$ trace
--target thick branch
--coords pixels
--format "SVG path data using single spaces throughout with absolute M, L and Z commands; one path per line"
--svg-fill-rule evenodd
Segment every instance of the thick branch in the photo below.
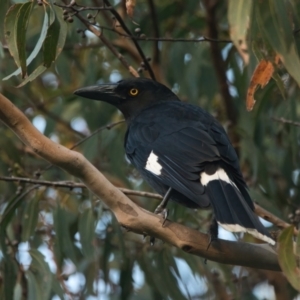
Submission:
M 158 216 L 143 209 L 136 205 L 119 190 L 115 187 L 91 164 L 79 153 L 68 149 L 52 141 L 40 133 L 30 122 L 23 113 L 0 93 L 0 119 L 17 134 L 22 141 L 27 145 L 33 148 L 33 151 L 45 159 L 65 170 L 72 175 L 77 177 L 112 210 L 120 224 L 134 232 L 153 236 L 173 245 L 189 253 L 222 263 L 238 265 L 273 270 L 280 270 L 276 254 L 270 246 L 265 244 L 254 244 L 221 240 L 213 241 L 208 251 L 207 249 L 208 241 L 208 236 L 193 229 L 188 228 L 182 225 L 168 221 L 162 227 L 162 219 Z

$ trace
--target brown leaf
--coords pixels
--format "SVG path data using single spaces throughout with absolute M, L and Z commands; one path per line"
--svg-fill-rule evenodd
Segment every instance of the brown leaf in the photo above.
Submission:
M 248 111 L 252 110 L 256 101 L 255 102 L 254 96 L 256 89 L 260 86 L 261 88 L 265 87 L 271 78 L 274 72 L 274 68 L 272 63 L 269 61 L 265 60 L 261 60 L 254 71 L 250 83 L 247 94 L 246 105 Z M 275 59 L 275 61 L 279 61 L 277 60 Z
M 130 18 L 133 18 L 134 10 L 136 4 L 136 0 L 126 0 L 126 7 L 127 13 Z

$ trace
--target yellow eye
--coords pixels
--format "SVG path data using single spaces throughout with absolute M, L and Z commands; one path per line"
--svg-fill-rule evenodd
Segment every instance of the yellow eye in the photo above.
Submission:
M 134 88 L 132 88 L 129 92 L 129 93 L 131 96 L 135 96 L 139 93 L 138 89 Z

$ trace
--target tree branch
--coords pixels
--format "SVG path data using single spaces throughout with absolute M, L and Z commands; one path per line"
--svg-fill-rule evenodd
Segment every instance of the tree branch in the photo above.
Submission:
M 91 25 L 89 21 L 88 21 L 84 18 L 78 13 L 77 15 L 76 13 L 77 18 L 86 26 L 88 30 L 95 34 L 108 48 L 120 61 L 128 70 L 134 77 L 139 77 L 139 75 L 137 71 L 128 63 L 122 54 L 118 52 L 108 39 L 105 38 L 100 31 L 96 29 L 93 25 Z
M 153 0 L 148 0 L 148 5 L 149 5 L 152 22 L 153 24 L 154 36 L 156 39 L 160 36 L 159 32 L 159 28 L 158 23 L 156 11 L 155 7 L 154 2 Z M 158 40 L 155 40 L 154 46 L 153 61 L 154 64 L 159 64 L 160 60 L 160 53 L 158 45 Z
M 281 118 L 273 117 L 272 116 L 272 120 L 277 121 L 275 122 L 280 122 L 286 124 L 288 124 L 300 127 L 300 122 L 292 121 L 293 120 L 288 120 L 282 117 Z
M 46 186 L 66 188 L 72 189 L 77 188 L 87 188 L 84 184 L 71 181 L 50 181 L 35 179 L 20 177 L 0 176 L 0 181 L 15 182 L 21 183 L 36 184 Z M 292 225 L 288 223 L 279 218 L 263 208 L 256 203 L 254 203 L 255 209 L 255 213 L 259 216 L 277 226 L 278 228 L 283 229 Z M 142 191 L 138 191 L 124 188 L 117 188 L 126 195 L 131 195 L 156 199 L 162 200 L 163 198 L 161 195 L 154 193 Z M 298 230 L 294 227 L 294 233 L 295 237 L 298 233 Z
M 211 52 L 212 60 L 219 84 L 220 88 L 221 94 L 223 98 L 228 119 L 230 120 L 233 126 L 236 125 L 238 117 L 236 109 L 233 103 L 232 98 L 229 91 L 226 74 L 226 70 L 218 43 L 212 42 L 210 44 L 211 48 Z M 203 2 L 205 6 L 206 10 L 206 18 L 208 26 L 208 35 L 211 39 L 218 40 L 218 31 L 217 26 L 218 22 L 216 20 L 216 11 L 219 0 L 204 0 Z
M 135 38 L 132 38 L 132 40 L 143 61 L 145 65 L 145 67 L 149 73 L 150 77 L 154 80 L 156 80 L 154 73 L 143 51 Z M 133 36 L 132 35 L 130 31 L 124 22 L 122 18 L 119 14 L 115 9 L 110 9 L 111 13 L 115 16 L 116 20 L 118 21 L 120 25 L 129 36 Z M 109 1 L 108 0 L 104 0 L 104 2 L 106 5 L 111 7 L 111 5 Z
M 280 269 L 276 254 L 272 248 L 266 244 L 254 244 L 238 242 L 225 241 L 220 239 L 212 242 L 208 250 L 207 249 L 209 239 L 207 235 L 179 224 L 168 221 L 162 226 L 163 221 L 160 216 L 151 213 L 139 207 L 128 198 L 119 190 L 112 185 L 100 172 L 79 153 L 68 149 L 52 141 L 39 132 L 30 122 L 22 112 L 10 102 L 7 98 L 0 94 L 0 119 L 17 134 L 22 141 L 27 145 L 33 148 L 33 151 L 45 159 L 63 169 L 72 175 L 77 177 L 112 210 L 120 224 L 132 231 L 141 234 L 147 234 L 153 236 L 173 245 L 189 253 L 222 263 L 279 271 Z

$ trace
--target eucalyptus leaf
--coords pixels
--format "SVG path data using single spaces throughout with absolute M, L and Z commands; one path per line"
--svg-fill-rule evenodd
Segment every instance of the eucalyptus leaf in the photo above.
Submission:
M 22 286 L 18 281 L 15 286 L 13 296 L 13 300 L 22 300 Z
M 76 263 L 76 255 L 74 247 L 75 247 L 71 237 L 70 234 L 70 223 L 71 217 L 69 212 L 68 212 L 59 205 L 57 205 L 57 206 L 53 213 L 54 224 L 55 234 L 56 235 L 55 240 L 55 244 L 60 257 L 56 257 L 58 261 L 59 264 L 61 264 L 63 259 L 69 258 L 70 259 L 75 263 Z
M 50 26 L 47 32 L 47 35 L 43 46 L 44 62 L 44 66 L 49 67 L 52 63 L 58 56 L 62 50 L 64 45 L 67 33 L 67 27 L 66 23 L 63 19 L 62 14 L 62 9 L 54 7 L 53 9 L 56 17 L 54 21 Z
M 296 251 L 295 252 L 298 257 L 300 257 L 300 232 L 299 230 L 296 240 Z
M 4 26 L 5 36 L 9 52 L 14 59 L 18 67 L 20 66 L 18 51 L 16 36 L 16 26 L 17 16 L 22 6 L 22 4 L 16 4 L 12 6 L 11 6 L 6 14 L 4 21 Z
M 230 0 L 228 8 L 228 19 L 230 27 L 230 35 L 235 45 L 243 57 L 243 52 L 247 50 L 242 47 L 246 47 L 246 43 L 247 31 L 249 27 L 250 18 L 252 11 L 252 0 Z
M 0 20 L 4 20 L 7 9 L 10 2 L 9 0 L 0 0 L 0 8 L 1 6 L 0 13 Z M 0 22 L 0 42 L 3 38 L 4 34 L 4 23 L 2 22 Z M 0 56 L 1 58 L 1 54 Z
M 6 255 L 4 260 L 3 263 L 3 274 L 5 274 L 5 276 L 3 276 L 3 284 L 4 290 L 5 300 L 13 300 L 14 290 L 16 283 L 17 275 L 18 271 L 18 267 L 15 261 L 11 256 L 7 255 Z
M 94 235 L 95 229 L 95 218 L 93 212 L 91 208 L 86 208 L 80 216 L 79 219 L 79 225 L 80 240 L 82 248 L 83 254 L 88 258 L 93 259 L 95 251 L 94 250 L 94 241 L 95 233 Z
M 296 290 L 300 292 L 300 268 L 297 264 L 295 255 L 293 249 L 293 240 L 294 226 L 290 226 L 282 231 L 278 239 L 278 260 L 283 272 L 291 284 Z
M 36 298 L 28 298 L 31 299 L 48 299 L 50 294 L 51 290 L 52 273 L 51 272 L 48 264 L 46 263 L 44 255 L 39 252 L 39 251 L 35 249 L 31 249 L 29 252 L 30 256 L 31 254 L 32 261 L 30 267 L 28 271 L 30 279 L 31 281 L 32 279 L 35 286 L 37 285 L 36 292 L 38 297 Z
M 29 65 L 38 54 L 40 51 L 43 45 L 44 40 L 46 36 L 47 31 L 49 27 L 49 18 L 47 13 L 45 13 L 42 27 L 41 32 L 39 39 L 36 44 L 34 48 L 34 49 L 29 56 L 26 61 L 27 66 Z M 18 69 L 9 75 L 4 78 L 3 79 L 3 80 L 7 80 L 13 76 L 16 76 L 20 74 L 21 72 L 21 68 L 18 68 Z
M 256 12 L 257 18 L 261 32 L 264 34 L 264 38 L 268 41 L 275 51 L 281 55 L 281 59 L 284 65 L 292 77 L 295 79 L 300 87 L 300 75 L 299 71 L 300 67 L 300 61 L 295 42 L 292 27 L 290 23 L 285 1 L 275 1 L 269 0 L 267 1 L 260 1 L 256 2 Z
M 36 69 L 23 81 L 17 86 L 19 88 L 23 86 L 29 82 L 33 81 L 35 79 L 44 72 L 47 68 L 45 66 L 41 65 Z
M 17 43 L 18 54 L 19 64 L 21 68 L 22 77 L 23 79 L 27 75 L 26 54 L 26 33 L 28 25 L 30 15 L 34 2 L 26 2 L 20 8 L 16 17 L 15 32 L 16 39 Z
M 33 234 L 35 230 L 38 221 L 39 207 L 39 196 L 37 192 L 35 192 L 35 194 L 31 199 L 27 201 L 26 206 L 24 210 L 22 221 L 22 239 L 23 241 L 27 241 Z

